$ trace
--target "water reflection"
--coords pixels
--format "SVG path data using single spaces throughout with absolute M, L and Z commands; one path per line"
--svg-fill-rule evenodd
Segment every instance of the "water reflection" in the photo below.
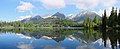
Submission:
M 119 46 L 120 42 L 120 39 L 119 34 L 120 36 L 120 31 L 118 30 L 108 29 L 110 30 L 101 30 L 87 29 L 81 30 L 77 29 L 73 30 L 75 29 L 58 29 L 50 28 L 48 29 L 44 28 L 42 29 L 0 29 L 0 49 L 119 49 L 120 45 Z
M 19 42 L 17 47 L 20 49 L 34 49 L 32 45 L 30 44 L 26 44 L 23 42 L 20 43 Z
M 44 49 L 66 49 L 64 47 L 58 46 L 47 45 L 47 47 L 46 45 Z
M 79 46 L 75 49 L 95 49 L 97 48 L 90 46 L 92 47 L 88 46 Z
M 110 29 L 108 30 L 103 30 L 102 33 L 102 38 L 104 42 L 104 46 L 106 47 L 107 46 L 106 43 L 107 45 L 107 40 L 111 40 L 108 42 L 110 43 L 110 47 L 113 49 L 119 49 L 120 47 L 120 38 L 119 34 L 120 36 L 120 31 L 118 30 Z

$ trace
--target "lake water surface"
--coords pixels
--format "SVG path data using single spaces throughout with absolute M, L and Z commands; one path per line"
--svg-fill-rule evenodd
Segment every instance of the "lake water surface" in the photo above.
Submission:
M 120 47 L 119 43 L 120 39 L 119 34 L 120 36 L 120 34 L 119 30 L 106 30 L 108 31 L 102 30 L 100 31 L 91 29 L 87 29 L 81 30 L 77 29 L 73 30 L 75 29 L 0 29 L 0 49 L 120 49 L 119 47 Z

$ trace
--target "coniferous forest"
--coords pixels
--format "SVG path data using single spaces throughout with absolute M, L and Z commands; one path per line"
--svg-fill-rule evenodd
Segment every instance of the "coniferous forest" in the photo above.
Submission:
M 110 16 L 107 16 L 106 11 L 105 9 L 104 12 L 102 16 L 102 19 L 96 19 L 96 18 L 95 16 L 94 20 L 92 20 L 88 18 L 85 19 L 83 25 L 84 23 L 84 27 L 92 28 L 91 27 L 93 28 L 94 27 L 104 28 L 103 29 L 116 28 L 116 29 L 120 27 L 120 9 L 118 13 L 117 11 L 117 7 L 116 10 L 113 6 L 110 13 Z
M 116 10 L 113 6 L 111 12 L 110 16 L 107 16 L 106 14 L 106 10 L 104 10 L 104 13 L 102 19 L 102 28 L 106 29 L 107 28 L 119 28 L 120 26 L 120 9 L 118 14 L 117 9 L 116 7 Z

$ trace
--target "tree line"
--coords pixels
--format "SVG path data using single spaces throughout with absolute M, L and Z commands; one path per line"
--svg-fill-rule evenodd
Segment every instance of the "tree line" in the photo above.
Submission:
M 0 22 L 0 28 L 6 28 L 11 27 L 9 28 L 16 27 L 18 28 L 19 26 L 20 28 L 23 27 L 21 28 L 28 27 L 33 27 L 31 28 L 36 27 L 79 27 L 83 26 L 81 23 L 75 22 L 71 20 L 63 19 L 56 18 L 54 21 L 48 22 L 44 21 L 34 22 L 30 22 L 22 23 L 21 21 L 7 22 Z
M 98 19 L 96 15 L 93 20 L 88 17 L 84 20 L 83 24 L 85 28 L 96 28 L 100 27 L 102 22 L 101 18 Z
M 113 6 L 111 12 L 110 16 L 107 16 L 106 14 L 106 10 L 104 10 L 104 13 L 102 19 L 102 27 L 103 29 L 110 28 L 116 28 L 120 27 L 120 8 L 118 13 L 117 11 L 117 7 L 115 10 Z

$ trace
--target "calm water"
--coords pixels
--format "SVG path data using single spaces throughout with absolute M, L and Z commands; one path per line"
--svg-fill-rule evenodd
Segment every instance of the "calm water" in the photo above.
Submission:
M 119 30 L 114 30 L 100 31 L 91 29 L 87 30 L 81 30 L 65 29 L 0 29 L 0 49 L 120 49 L 119 46 L 120 36 L 119 38 L 120 33 Z

